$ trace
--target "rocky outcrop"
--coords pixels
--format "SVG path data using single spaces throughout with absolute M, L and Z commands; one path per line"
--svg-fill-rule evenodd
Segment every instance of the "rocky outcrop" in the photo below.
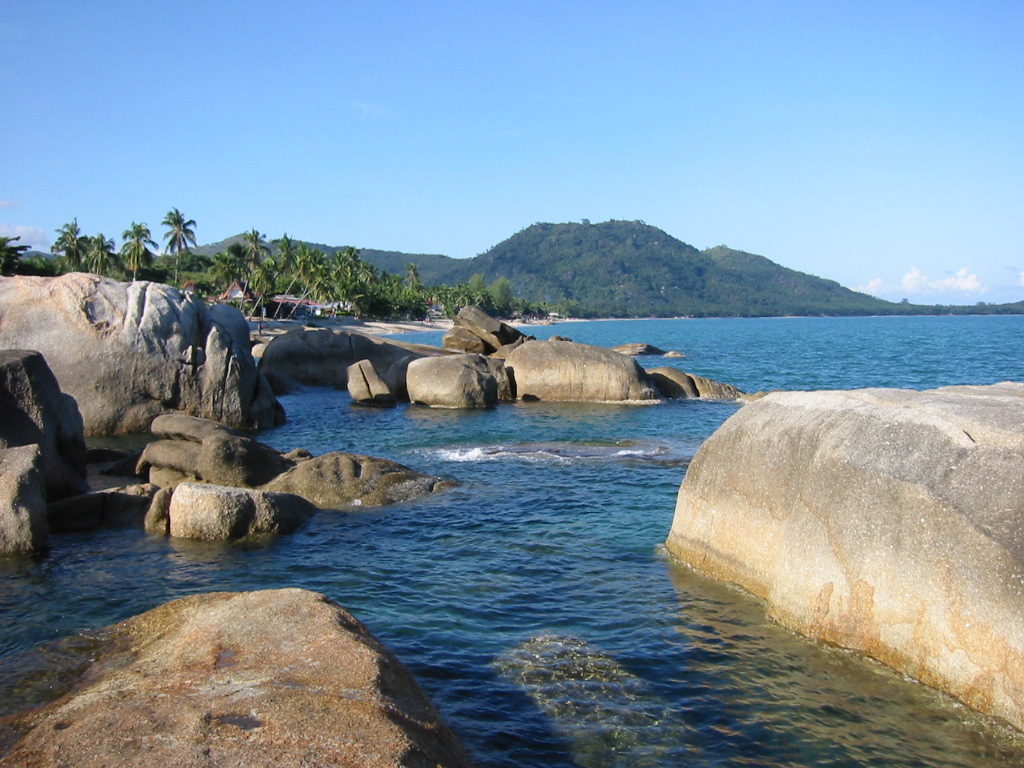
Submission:
M 302 450 L 283 454 L 267 445 L 210 421 L 179 415 L 165 415 L 154 420 L 151 430 L 162 439 L 147 445 L 139 459 L 138 473 L 160 487 L 173 487 L 185 482 L 196 482 L 293 494 L 304 498 L 318 507 L 335 509 L 399 503 L 450 487 L 450 483 L 420 473 L 391 460 L 356 454 L 333 452 L 315 457 Z
M 47 520 L 41 453 L 38 444 L 0 449 L 0 555 L 30 553 L 44 548 L 49 530 Z
M 316 512 L 316 507 L 301 497 L 286 493 L 279 493 L 197 483 L 181 483 L 174 489 L 167 512 L 169 534 L 174 537 L 204 540 L 227 540 L 262 534 L 283 534 L 292 532 Z
M 665 351 L 647 343 L 637 342 L 618 345 L 611 348 L 614 351 L 628 356 L 651 355 L 664 355 Z
M 306 329 L 277 336 L 268 343 L 263 351 L 260 368 L 275 387 L 288 387 L 297 384 L 332 387 L 342 389 L 347 387 L 350 366 L 362 360 L 370 360 L 375 370 L 396 397 L 403 398 L 405 391 L 405 371 L 410 361 L 421 357 L 447 354 L 442 350 L 431 346 L 388 341 L 356 333 L 326 329 Z
M 64 392 L 76 398 L 87 435 L 143 432 L 156 415 L 170 411 L 182 411 L 240 428 L 264 428 L 283 422 L 283 412 L 265 380 L 259 375 L 249 349 L 249 332 L 243 316 L 235 309 L 227 306 L 206 307 L 199 299 L 166 285 L 143 281 L 124 283 L 93 275 L 74 273 L 53 278 L 33 277 L 0 278 L 0 348 L 37 350 L 43 354 Z
M 89 636 L 89 642 L 68 642 L 39 656 L 67 670 L 48 669 L 15 683 L 22 692 L 34 685 L 45 705 L 0 719 L 1 765 L 46 768 L 71 765 L 81 768 L 146 768 L 153 766 L 274 766 L 278 768 L 325 766 L 469 768 L 471 760 L 406 669 L 359 621 L 323 596 L 299 589 L 197 595 L 173 601 Z
M 149 509 L 152 498 L 158 489 L 155 485 L 144 483 L 129 486 L 109 488 L 93 493 L 89 493 L 52 502 L 47 505 L 47 517 L 51 533 L 63 533 L 87 531 L 102 527 L 114 528 L 141 527 Z
M 670 553 L 697 569 L 740 585 L 766 600 L 772 615 L 786 625 L 808 635 L 863 652 L 919 680 L 948 691 L 970 705 L 1024 728 L 1024 383 L 974 387 L 952 387 L 923 392 L 877 389 L 823 392 L 776 392 L 743 407 L 706 441 L 693 459 L 681 488 L 667 545 Z
M 518 398 L 524 400 L 601 402 L 655 402 L 660 398 L 643 369 L 631 358 L 608 349 L 573 342 L 557 341 L 530 341 L 514 349 L 506 359 L 505 365 Z
M 673 367 L 666 366 L 649 370 L 648 374 L 651 380 L 663 397 L 670 398 L 737 399 L 743 395 L 742 391 L 731 385 L 685 372 Z
M 489 355 L 505 346 L 517 343 L 529 338 L 516 329 L 492 317 L 475 305 L 462 308 L 454 319 L 452 329 L 443 336 L 442 343 L 445 348 L 461 352 Z
M 425 358 L 414 361 L 408 367 L 407 382 L 410 401 L 434 407 L 451 408 L 491 408 L 500 400 L 509 400 L 513 398 L 508 376 L 501 361 L 474 354 L 462 354 L 445 357 Z
M 74 399 L 62 392 L 46 360 L 37 351 L 4 349 L 0 353 L 0 449 L 38 444 L 41 455 L 41 467 L 47 498 L 51 501 L 83 493 L 87 490 L 86 477 L 86 454 L 82 419 Z
M 361 405 L 384 407 L 390 407 L 396 405 L 396 398 L 390 387 L 379 375 L 370 360 L 362 360 L 348 367 L 347 375 L 348 379 L 347 386 L 350 395 L 354 403 Z

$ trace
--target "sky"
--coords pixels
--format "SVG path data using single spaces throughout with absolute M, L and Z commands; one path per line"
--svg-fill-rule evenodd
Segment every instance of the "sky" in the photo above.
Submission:
M 200 244 L 250 230 L 327 244 L 472 257 L 535 222 L 643 220 L 700 249 L 725 244 L 884 298 L 930 304 L 1020 301 L 1024 290 L 1024 3 L 995 1 L 697 2 L 354 0 L 267 2 L 214 2 L 5 0 L 0 6 L 0 234 L 46 250 L 57 228 L 75 217 L 84 232 L 116 238 L 133 222 L 145 222 L 162 238 L 161 219 L 173 207 L 195 220 Z

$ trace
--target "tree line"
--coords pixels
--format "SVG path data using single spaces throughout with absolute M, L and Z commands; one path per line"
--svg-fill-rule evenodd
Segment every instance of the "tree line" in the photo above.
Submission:
M 466 305 L 477 305 L 498 316 L 536 316 L 548 313 L 546 305 L 514 297 L 508 278 L 499 278 L 488 284 L 480 273 L 456 285 L 424 285 L 415 262 L 407 264 L 404 276 L 386 272 L 361 259 L 358 250 L 348 246 L 329 253 L 285 235 L 271 241 L 255 227 L 211 257 L 194 252 L 196 223 L 174 208 L 163 218 L 163 252 L 147 224 L 134 222 L 122 232 L 120 249 L 105 234 L 84 235 L 75 218 L 56 230 L 57 237 L 51 249 L 54 258 L 24 256 L 28 246 L 15 243 L 20 238 L 0 238 L 0 266 L 3 275 L 16 274 L 54 275 L 83 270 L 112 278 L 163 282 L 179 287 L 188 286 L 204 296 L 221 296 L 235 283 L 240 289 L 237 300 L 249 314 L 285 317 L 298 306 L 317 305 L 321 312 L 387 319 L 424 319 L 432 309 L 451 317 Z M 274 297 L 283 295 L 291 299 L 278 302 Z

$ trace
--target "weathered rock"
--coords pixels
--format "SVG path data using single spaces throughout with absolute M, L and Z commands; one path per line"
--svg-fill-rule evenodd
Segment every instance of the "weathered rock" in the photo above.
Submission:
M 170 504 L 173 495 L 174 489 L 170 487 L 160 487 L 154 495 L 144 518 L 144 529 L 146 533 L 151 535 L 166 536 L 170 534 L 170 520 L 169 516 Z
M 664 355 L 665 351 L 646 343 L 635 342 L 623 344 L 612 347 L 612 350 L 622 354 L 631 356 L 648 355 Z
M 51 532 L 62 533 L 92 530 L 101 527 L 113 528 L 142 526 L 153 497 L 158 489 L 155 485 L 147 483 L 103 490 L 60 500 L 47 504 L 47 516 Z
M 292 532 L 316 512 L 316 507 L 304 498 L 292 494 L 262 491 L 200 483 L 181 483 L 174 490 L 168 509 L 170 536 L 203 540 L 225 540 L 260 534 L 282 534 Z
M 378 374 L 370 360 L 362 360 L 348 367 L 348 391 L 354 402 L 361 405 L 388 407 L 394 406 L 396 402 L 395 396 L 388 385 Z
M 342 509 L 354 507 L 383 505 L 408 501 L 450 487 L 450 483 L 417 472 L 401 464 L 382 458 L 339 452 L 333 452 L 299 462 L 294 467 L 263 486 L 265 490 L 293 493 L 309 500 L 321 508 Z
M 528 341 L 513 351 L 504 362 L 517 397 L 524 400 L 603 402 L 656 402 L 659 397 L 643 369 L 631 358 L 608 349 L 573 342 L 553 341 Z
M 667 366 L 649 370 L 648 375 L 663 397 L 669 398 L 735 399 L 740 397 L 743 393 L 734 386 L 685 372 L 673 367 Z
M 425 356 L 446 354 L 443 350 L 430 346 L 382 340 L 357 333 L 324 329 L 305 329 L 284 334 L 270 341 L 263 353 L 260 368 L 270 379 L 316 386 L 327 386 L 343 389 L 347 387 L 349 366 L 362 360 L 369 360 L 395 394 L 404 388 L 404 369 L 412 359 Z
M 507 400 L 513 399 L 507 374 L 500 360 L 493 360 L 481 355 L 464 354 L 445 357 L 425 358 L 414 361 L 408 366 L 407 379 L 410 401 L 434 407 L 455 408 L 492 408 L 500 399 Z
M 951 387 L 924 392 L 876 389 L 850 391 L 773 393 L 737 412 L 700 448 L 681 487 L 667 547 L 671 553 L 701 571 L 738 584 L 766 600 L 773 616 L 793 629 L 865 653 L 917 679 L 950 692 L 968 704 L 1024 728 L 1024 383 L 977 387 Z
M 76 673 L 59 676 L 62 684 L 47 705 L 0 720 L 0 741 L 6 748 L 0 766 L 102 768 L 143 768 L 173 766 L 309 768 L 319 766 L 469 768 L 471 761 L 406 669 L 360 622 L 321 595 L 296 588 L 258 592 L 197 594 L 171 602 L 92 635 L 85 650 L 76 650 L 73 642 L 62 644 L 63 664 Z M 53 650 L 43 658 L 60 656 Z
M 670 350 L 664 353 L 663 357 L 668 358 L 685 358 L 686 356 L 684 353 L 677 350 Z
M 65 393 L 75 397 L 88 435 L 140 432 L 160 413 L 179 410 L 242 428 L 261 428 L 283 423 L 283 412 L 265 380 L 259 375 L 249 349 L 247 325 L 238 310 L 225 306 L 206 307 L 201 300 L 165 285 L 143 281 L 123 283 L 93 275 L 74 273 L 53 278 L 31 277 L 0 278 L 0 348 L 26 348 L 41 351 Z
M 475 305 L 462 308 L 454 319 L 452 329 L 443 336 L 442 343 L 445 348 L 461 352 L 484 354 L 490 354 L 507 345 L 523 340 L 527 337 L 516 329 L 492 317 Z
M 166 415 L 154 420 L 152 431 L 167 438 L 146 445 L 139 462 L 138 472 L 159 487 L 174 487 L 186 483 L 203 483 L 295 494 L 320 507 L 341 508 L 402 502 L 446 488 L 449 484 L 386 459 L 336 452 L 314 457 L 304 450 L 294 450 L 285 455 L 268 446 L 210 421 L 181 415 Z
M 523 337 L 515 341 L 500 347 L 491 354 L 490 357 L 501 360 L 505 359 L 513 350 L 527 341 L 527 337 Z
M 33 445 L 40 446 L 43 475 L 48 499 L 54 500 L 83 493 L 88 489 L 86 481 L 86 454 L 82 419 L 74 399 L 62 393 L 55 377 L 41 354 L 27 350 L 3 349 L 0 353 L 0 448 Z
M 0 449 L 0 555 L 30 553 L 45 548 L 48 531 L 41 450 L 37 444 Z
M 152 465 L 180 473 L 178 481 L 193 479 L 220 485 L 243 487 L 255 487 L 263 484 L 290 468 L 293 464 L 270 446 L 223 427 L 214 422 L 184 415 L 172 414 L 155 418 L 150 431 L 167 439 L 152 442 L 147 445 L 140 456 L 137 472 L 143 476 Z M 177 483 L 168 483 L 165 475 L 164 485 Z

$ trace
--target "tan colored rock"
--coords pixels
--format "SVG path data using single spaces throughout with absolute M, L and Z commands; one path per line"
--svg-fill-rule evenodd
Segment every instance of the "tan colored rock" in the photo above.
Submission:
M 772 393 L 738 411 L 699 449 L 682 484 L 667 548 L 675 557 L 710 575 L 739 584 L 767 602 L 771 614 L 782 623 L 808 635 L 863 652 L 919 680 L 949 692 L 974 707 L 1024 728 L 1024 383 L 949 388 L 924 392 L 877 389 L 849 391 Z
M 299 588 L 256 592 L 204 594 L 176 600 L 94 634 L 87 651 L 67 663 L 79 673 L 59 676 L 63 684 L 47 705 L 0 720 L 0 743 L 6 748 L 0 763 L 4 768 L 150 768 L 161 765 L 182 768 L 311 768 L 315 766 L 469 768 L 471 760 L 406 669 L 358 620 L 322 596 Z
M 622 354 L 630 356 L 649 355 L 665 355 L 664 351 L 650 344 L 639 342 L 618 345 L 611 348 L 612 350 Z
M 505 365 L 518 398 L 524 400 L 598 402 L 633 402 L 651 403 L 659 401 L 659 395 L 651 384 L 645 371 L 631 358 L 608 349 L 572 342 L 535 340 L 526 342 L 512 351 L 506 359 Z
M 670 366 L 652 368 L 648 373 L 652 382 L 663 396 L 669 398 L 735 399 L 744 394 L 734 386 L 696 375 L 685 372 Z
M 446 354 L 444 350 L 424 345 L 387 341 L 357 333 L 324 329 L 307 329 L 284 334 L 271 340 L 262 354 L 260 370 L 272 380 L 278 379 L 313 386 L 328 386 L 340 389 L 347 388 L 349 367 L 362 360 L 369 360 L 396 395 L 404 388 L 404 370 L 410 361 L 419 357 Z
M 41 449 L 37 444 L 0 449 L 0 555 L 11 554 L 25 554 L 40 550 L 45 547 L 49 530 L 47 520 Z
M 452 329 L 443 336 L 442 343 L 445 348 L 460 352 L 483 354 L 491 354 L 502 348 L 528 338 L 518 330 L 491 316 L 477 306 L 466 306 L 461 309 L 454 319 Z
M 354 404 L 385 407 L 395 406 L 396 402 L 395 395 L 385 381 L 378 374 L 370 360 L 362 360 L 348 367 L 348 382 L 347 387 Z
M 292 494 L 261 491 L 200 483 L 182 483 L 175 488 L 168 507 L 169 531 L 173 537 L 207 540 L 226 540 L 261 534 L 282 534 L 292 532 L 316 512 L 316 507 L 303 498 Z
M 183 294 L 170 286 L 144 281 L 125 283 L 79 272 L 56 277 L 0 277 L 0 348 L 34 349 L 42 353 L 64 391 L 76 399 L 87 436 L 145 431 L 155 415 L 176 409 L 241 428 L 264 428 L 283 422 L 283 412 L 265 381 L 258 373 L 250 351 L 247 323 L 236 309 L 225 306 L 208 307 L 190 293 Z
M 462 354 L 444 357 L 424 358 L 411 362 L 407 372 L 407 385 L 411 402 L 440 408 L 491 408 L 500 400 L 512 400 L 508 376 L 501 361 L 474 354 Z

